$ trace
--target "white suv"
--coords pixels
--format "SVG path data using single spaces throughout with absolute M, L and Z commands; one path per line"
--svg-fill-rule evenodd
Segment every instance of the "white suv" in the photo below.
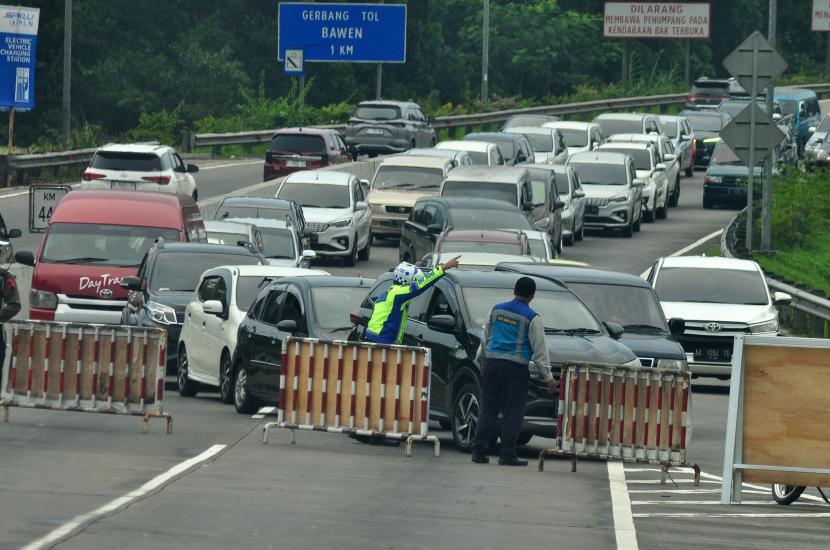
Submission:
M 81 189 L 113 189 L 189 195 L 198 201 L 198 191 L 193 174 L 198 172 L 198 166 L 191 164 L 185 164 L 172 147 L 160 145 L 132 144 L 107 144 L 96 151 L 82 177 Z
M 719 257 L 681 256 L 661 258 L 653 265 L 647 278 L 655 290 L 667 318 L 681 318 L 685 320 L 685 332 L 677 337 L 686 352 L 689 368 L 693 374 L 726 378 L 730 375 L 734 336 L 744 334 L 776 336 L 779 330 L 777 305 L 789 303 L 792 299 L 788 293 L 776 292 L 771 296 L 761 267 L 754 261 Z
M 357 260 L 368 260 L 372 243 L 371 226 L 371 215 L 363 188 L 355 175 L 337 171 L 321 170 L 319 171 L 300 171 L 288 175 L 278 187 L 275 198 L 294 200 L 301 206 L 307 229 L 312 231 L 311 246 L 319 256 L 329 256 L 342 257 L 346 266 L 354 266 Z
M 679 198 L 680 188 L 680 159 L 675 153 L 674 145 L 667 135 L 651 133 L 649 134 L 616 134 L 607 139 L 607 143 L 623 143 L 627 142 L 640 143 L 650 143 L 655 147 L 662 162 L 665 166 L 665 172 L 668 188 L 668 206 L 677 206 Z
M 664 219 L 668 217 L 668 180 L 666 174 L 666 166 L 663 162 L 655 146 L 649 143 L 612 143 L 606 142 L 598 147 L 596 151 L 622 153 L 630 156 L 634 163 L 637 177 L 642 183 L 643 221 L 652 222 L 657 218 Z
M 205 271 L 201 276 L 191 301 L 186 309 L 179 339 L 179 358 L 184 357 L 184 368 L 180 368 L 177 381 L 180 394 L 184 396 L 195 396 L 200 384 L 219 387 L 222 401 L 227 404 L 233 403 L 233 392 L 230 382 L 231 359 L 236 347 L 238 330 L 265 279 L 315 275 L 329 275 L 324 271 L 287 267 L 247 265 L 243 266 L 222 266 Z

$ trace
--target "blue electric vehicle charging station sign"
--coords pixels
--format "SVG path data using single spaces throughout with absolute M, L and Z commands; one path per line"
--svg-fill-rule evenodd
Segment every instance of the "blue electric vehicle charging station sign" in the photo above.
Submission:
M 278 60 L 284 60 L 286 49 L 302 49 L 305 62 L 358 62 L 381 63 L 404 63 L 406 58 L 406 38 L 407 6 L 402 4 L 349 4 L 279 2 L 279 13 L 278 44 Z
M 39 20 L 39 9 L 16 6 L 0 6 L 0 108 L 6 109 L 12 108 L 18 111 L 28 111 L 34 107 L 35 61 Z

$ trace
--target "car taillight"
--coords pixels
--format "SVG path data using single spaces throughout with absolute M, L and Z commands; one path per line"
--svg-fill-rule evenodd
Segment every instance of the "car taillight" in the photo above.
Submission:
M 86 171 L 82 175 L 82 181 L 92 181 L 106 178 L 107 175 Z
M 170 176 L 144 176 L 142 180 L 155 183 L 162 185 L 167 185 L 170 180 Z

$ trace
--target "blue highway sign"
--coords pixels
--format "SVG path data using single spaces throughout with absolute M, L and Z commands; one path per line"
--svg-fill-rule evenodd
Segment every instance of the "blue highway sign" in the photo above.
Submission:
M 39 9 L 16 6 L 0 6 L 0 108 L 13 108 L 20 111 L 27 111 L 33 109 L 34 101 L 35 60 L 39 19 Z
M 281 61 L 285 59 L 285 50 L 302 49 L 305 62 L 363 62 L 404 63 L 406 58 L 406 30 L 407 14 L 406 5 L 380 4 L 348 4 L 279 2 L 278 57 Z

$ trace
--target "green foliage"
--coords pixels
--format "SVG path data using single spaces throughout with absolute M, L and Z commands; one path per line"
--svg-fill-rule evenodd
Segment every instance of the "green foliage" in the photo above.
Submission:
M 181 102 L 173 111 L 164 110 L 151 113 L 142 112 L 140 116 L 138 126 L 128 132 L 127 138 L 132 141 L 157 141 L 163 144 L 177 145 L 181 141 L 186 129 L 186 123 L 182 113 L 184 108 Z

